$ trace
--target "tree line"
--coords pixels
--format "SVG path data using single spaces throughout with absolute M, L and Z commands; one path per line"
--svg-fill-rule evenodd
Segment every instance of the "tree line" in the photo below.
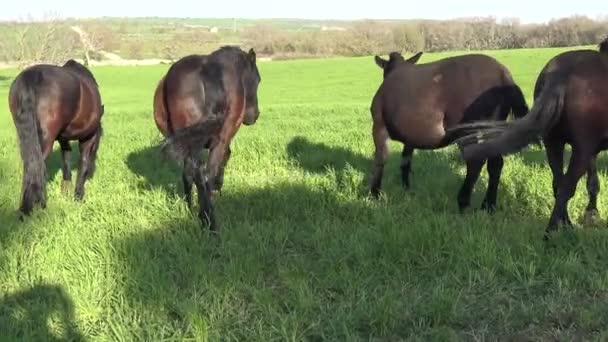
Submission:
M 453 50 L 481 50 L 575 46 L 596 44 L 608 35 L 608 18 L 592 19 L 582 16 L 574 16 L 553 20 L 543 24 L 523 24 L 517 19 L 472 18 L 451 20 L 387 21 L 364 21 L 344 22 L 342 27 L 314 28 L 295 30 L 281 29 L 267 22 L 242 27 L 236 32 L 229 30 L 212 33 L 205 29 L 183 27 L 173 25 L 149 27 L 125 21 L 118 25 L 112 25 L 102 20 L 82 21 L 48 20 L 36 23 L 0 23 L 0 61 L 17 61 L 27 63 L 45 62 L 60 63 L 69 58 L 82 58 L 103 59 L 99 51 L 114 52 L 126 59 L 159 58 L 173 60 L 190 53 L 207 53 L 222 45 L 239 43 L 247 47 L 254 47 L 259 54 L 277 58 L 333 56 L 365 56 L 375 54 L 385 54 L 392 51 L 411 52 L 423 50 L 429 52 Z M 81 37 L 73 31 L 74 25 L 82 28 L 86 35 Z
M 575 46 L 596 44 L 608 35 L 608 18 L 595 20 L 582 16 L 557 19 L 544 24 L 522 24 L 516 19 L 506 19 L 498 21 L 492 18 L 473 18 L 458 20 L 433 21 L 429 20 L 401 23 L 374 21 L 363 21 L 355 23 L 344 30 L 322 31 L 303 31 L 295 32 L 281 31 L 269 25 L 258 25 L 245 29 L 243 35 L 244 40 L 261 52 L 270 55 L 312 55 L 363 56 L 394 51 L 411 52 L 423 50 L 430 52 L 457 50 L 481 50 Z

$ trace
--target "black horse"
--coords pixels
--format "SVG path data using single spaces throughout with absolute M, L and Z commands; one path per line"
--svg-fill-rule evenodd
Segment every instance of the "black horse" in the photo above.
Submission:
M 166 138 L 164 148 L 169 150 L 175 159 L 184 163 L 183 179 L 186 201 L 191 207 L 191 191 L 193 182 L 198 189 L 199 209 L 199 218 L 214 231 L 218 230 L 210 195 L 214 189 L 220 190 L 223 184 L 224 170 L 231 153 L 230 142 L 236 134 L 241 124 L 251 125 L 256 122 L 260 114 L 258 106 L 257 91 L 261 79 L 256 63 L 256 55 L 252 48 L 248 53 L 236 47 L 223 47 L 208 55 L 192 55 L 184 57 L 171 66 L 167 73 L 159 83 L 154 96 L 154 117 L 157 127 Z M 209 159 L 204 171 L 201 153 L 204 148 L 210 149 Z
M 517 152 L 538 137 L 542 137 L 546 150 L 549 165 L 553 175 L 553 191 L 555 203 L 546 232 L 556 230 L 559 224 L 572 225 L 567 208 L 568 202 L 574 195 L 578 181 L 584 173 L 588 172 L 587 185 L 589 200 L 585 214 L 586 218 L 600 216 L 597 207 L 597 196 L 599 192 L 599 183 L 596 166 L 597 154 L 608 147 L 608 38 L 600 44 L 599 52 L 591 49 L 569 51 L 558 55 L 551 59 L 542 70 L 536 82 L 535 91 L 536 101 L 531 111 L 525 118 L 508 123 L 487 122 L 465 125 L 454 129 L 460 133 L 468 128 L 470 134 L 458 140 L 466 160 L 477 160 L 494 156 Z M 563 157 L 565 144 L 571 144 L 572 152 L 567 172 L 563 173 Z
M 406 61 L 400 53 L 392 52 L 388 61 L 376 56 L 375 61 L 384 71 L 384 79 L 373 99 L 371 110 L 373 122 L 373 137 L 375 145 L 374 167 L 371 182 L 371 192 L 375 197 L 379 195 L 384 166 L 388 155 L 387 141 L 389 137 L 404 144 L 401 167 L 403 184 L 408 189 L 410 185 L 409 177 L 414 149 L 437 149 L 447 146 L 459 137 L 458 132 L 448 133 L 450 128 L 460 123 L 481 120 L 506 120 L 511 110 L 515 117 L 523 117 L 529 110 L 520 88 L 513 80 L 507 68 L 487 55 L 467 55 L 448 58 L 431 63 L 416 65 L 422 51 Z M 491 211 L 495 209 L 499 180 L 503 165 L 503 158 L 498 155 L 488 159 L 489 184 L 482 208 Z M 458 196 L 458 204 L 461 212 L 470 205 L 470 200 L 473 188 L 486 161 L 482 160 L 467 161 L 467 174 Z

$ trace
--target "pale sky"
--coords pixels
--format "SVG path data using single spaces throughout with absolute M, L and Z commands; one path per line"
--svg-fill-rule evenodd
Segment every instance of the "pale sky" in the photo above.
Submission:
M 289 0 L 118 0 L 5 0 L 0 8 L 0 20 L 22 19 L 28 16 L 40 17 L 49 12 L 65 17 L 96 17 L 100 16 L 129 17 L 155 16 L 159 17 L 238 18 L 291 18 L 314 19 L 447 19 L 456 17 L 493 16 L 498 18 L 517 17 L 523 22 L 543 22 L 553 18 L 579 14 L 595 18 L 608 15 L 608 7 L 605 0 L 577 0 L 573 1 L 551 0 L 460 0 L 456 1 L 432 0 Z

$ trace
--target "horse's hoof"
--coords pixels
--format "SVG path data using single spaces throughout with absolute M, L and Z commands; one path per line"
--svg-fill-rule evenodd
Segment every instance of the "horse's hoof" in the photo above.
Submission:
M 61 190 L 63 194 L 68 194 L 70 191 L 72 187 L 72 182 L 69 180 L 62 180 L 61 186 Z
M 76 202 L 83 202 L 84 194 L 82 193 L 76 192 L 74 198 Z
M 25 213 L 21 210 L 17 210 L 16 212 L 15 210 L 15 216 L 19 222 L 24 222 L 26 217 L 27 216 L 29 215 Z
M 495 205 L 491 205 L 486 202 L 483 202 L 481 208 L 481 209 L 489 214 L 494 214 L 496 211 L 496 207 Z
M 216 197 L 220 197 L 222 195 L 222 191 L 220 190 L 212 190 L 210 195 L 211 199 L 215 199 Z
M 590 227 L 599 226 L 600 224 L 601 218 L 599 212 L 595 209 L 591 210 L 586 210 L 582 218 L 581 222 L 584 228 L 585 227 Z
M 380 199 L 381 192 L 379 191 L 381 190 L 373 189 L 371 190 L 370 190 L 369 194 L 372 199 L 376 200 Z

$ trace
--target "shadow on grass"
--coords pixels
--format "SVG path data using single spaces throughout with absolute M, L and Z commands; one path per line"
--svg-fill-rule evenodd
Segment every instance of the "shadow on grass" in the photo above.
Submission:
M 140 189 L 149 190 L 159 188 L 168 193 L 177 195 L 177 190 L 182 188 L 181 168 L 175 162 L 171 160 L 162 153 L 159 145 L 153 145 L 133 152 L 128 155 L 126 163 L 130 170 L 144 179 L 139 184 Z
M 382 189 L 385 193 L 393 194 L 399 191 L 413 194 L 426 192 L 435 193 L 445 193 L 456 206 L 456 196 L 464 180 L 463 176 L 459 173 L 459 169 L 465 167 L 465 163 L 460 157 L 458 151 L 454 149 L 448 153 L 442 153 L 437 150 L 432 151 L 424 150 L 416 150 L 412 162 L 412 170 L 410 174 L 410 180 L 411 188 L 406 191 L 402 188 L 400 166 L 402 153 L 394 151 L 390 154 L 384 169 Z M 314 143 L 303 137 L 295 137 L 287 146 L 287 152 L 290 158 L 296 162 L 298 166 L 307 171 L 319 174 L 327 173 L 329 169 L 334 169 L 339 180 L 344 177 L 349 166 L 365 175 L 363 183 L 360 187 L 360 196 L 366 196 L 369 191 L 369 185 L 373 163 L 371 150 L 369 156 L 365 156 L 342 147 L 329 146 L 323 143 Z M 484 195 L 487 187 L 487 182 L 478 180 L 476 184 L 473 196 Z M 451 187 L 456 184 L 457 186 L 453 193 L 445 192 L 446 185 Z M 472 200 L 472 207 L 479 205 Z M 502 200 L 499 197 L 499 205 Z M 482 173 L 486 172 L 485 167 Z
M 42 284 L 0 297 L 0 335 L 3 340 L 26 341 L 78 341 L 85 340 L 74 323 L 74 306 L 71 299 L 61 286 L 56 285 Z
M 274 321 L 255 317 L 250 306 L 260 309 L 263 303 L 254 304 L 251 300 L 269 295 L 273 298 L 268 304 L 274 306 L 283 303 L 287 306 L 298 307 L 300 303 L 293 303 L 292 293 L 281 280 L 280 269 L 304 267 L 302 263 L 318 255 L 351 253 L 343 248 L 345 238 L 336 241 L 335 236 L 343 236 L 343 229 L 353 230 L 361 239 L 361 244 L 373 244 L 379 237 L 379 225 L 375 221 L 381 213 L 364 201 L 346 202 L 339 199 L 334 192 L 327 190 L 314 191 L 303 185 L 284 184 L 245 193 L 224 193 L 216 202 L 217 215 L 222 228 L 221 239 L 213 238 L 201 230 L 197 220 L 172 221 L 121 241 L 115 247 L 123 263 L 120 274 L 128 274 L 130 279 L 125 292 L 135 308 L 144 305 L 145 313 L 141 320 L 146 322 L 134 334 L 151 332 L 160 325 L 175 332 L 176 339 L 193 338 L 192 331 L 208 330 L 210 340 L 222 339 L 233 340 L 271 340 Z M 286 312 L 276 323 L 281 324 L 283 320 L 302 319 L 299 314 Z M 325 251 L 327 243 L 336 247 Z M 314 267 L 334 267 L 332 263 Z M 147 335 L 154 341 L 161 336 Z M 367 260 L 373 256 L 367 255 L 360 258 Z M 345 239 L 353 240 L 354 235 Z M 342 284 L 332 284 L 338 288 Z
M 482 329 L 499 314 L 511 318 L 492 303 L 501 297 L 490 290 L 487 298 L 479 299 L 478 289 L 498 283 L 513 286 L 516 293 L 522 281 L 498 263 L 507 257 L 519 267 L 526 267 L 527 262 L 544 262 L 536 251 L 540 249 L 540 233 L 520 228 L 497 230 L 492 225 L 472 227 L 469 219 L 458 214 L 434 214 L 432 209 L 423 207 L 404 211 L 397 205 L 379 205 L 363 200 L 348 201 L 330 189 L 312 189 L 304 185 L 280 184 L 244 193 L 227 193 L 218 199 L 216 207 L 222 225 L 221 240 L 215 240 L 201 230 L 195 220 L 176 220 L 146 229 L 115 242 L 114 248 L 119 258 L 117 274 L 129 275 L 123 285 L 128 307 L 137 308 L 139 320 L 131 332 L 135 336 L 146 336 L 151 340 L 160 340 L 164 331 L 171 331 L 173 339 L 250 340 L 354 340 L 373 336 L 394 340 L 439 329 L 465 330 Z M 474 270 L 483 274 L 474 288 L 464 289 L 456 279 L 467 279 L 471 273 L 471 264 L 494 260 L 485 275 L 485 266 Z M 528 325 L 525 318 L 511 324 L 517 327 Z M 533 252 L 520 242 L 533 240 Z M 470 314 L 470 303 L 481 310 L 478 314 Z M 462 317 L 470 317 L 470 322 L 463 324 Z
M 550 170 L 545 151 L 544 147 L 533 147 L 525 150 L 521 152 L 522 159 L 525 164 L 531 166 L 541 167 L 545 167 Z M 608 170 L 608 158 L 604 155 L 606 155 L 605 151 L 601 151 L 597 157 L 597 164 L 598 170 Z M 571 148 L 567 144 L 564 153 L 564 172 L 566 172 L 571 155 Z

